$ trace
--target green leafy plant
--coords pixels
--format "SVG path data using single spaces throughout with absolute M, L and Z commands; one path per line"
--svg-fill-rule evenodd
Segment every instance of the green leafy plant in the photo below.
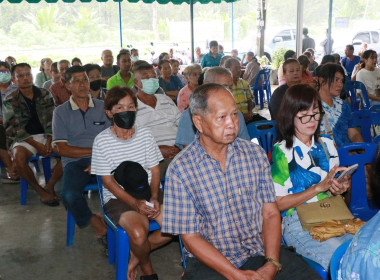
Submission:
M 288 48 L 282 47 L 278 47 L 274 53 L 272 55 L 272 66 L 274 69 L 278 69 L 281 63 L 284 62 L 284 56 L 285 52 L 289 50 Z

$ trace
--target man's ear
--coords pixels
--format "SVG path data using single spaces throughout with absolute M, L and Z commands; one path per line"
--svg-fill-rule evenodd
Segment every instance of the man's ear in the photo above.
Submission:
M 16 84 L 15 83 L 15 75 L 12 75 L 11 78 L 12 83 Z
M 200 133 L 204 132 L 203 131 L 202 126 L 202 116 L 198 115 L 193 115 L 192 118 L 194 126 L 195 126 Z
M 120 61 L 117 61 L 116 65 L 120 67 Z
M 71 84 L 68 82 L 64 82 L 64 85 L 66 89 L 70 92 L 71 92 Z

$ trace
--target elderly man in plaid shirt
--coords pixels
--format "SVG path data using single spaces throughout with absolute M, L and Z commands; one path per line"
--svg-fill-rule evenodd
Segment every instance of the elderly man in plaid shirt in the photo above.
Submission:
M 280 251 L 281 235 L 281 219 L 276 200 L 269 164 L 264 151 L 258 146 L 248 141 L 237 138 L 239 124 L 236 105 L 231 92 L 223 86 L 211 83 L 200 86 L 195 90 L 190 98 L 190 108 L 194 124 L 199 132 L 197 138 L 180 153 L 169 166 L 165 187 L 164 208 L 162 232 L 181 235 L 185 248 L 187 268 L 182 279 L 293 279 L 321 279 L 298 255 L 283 247 Z

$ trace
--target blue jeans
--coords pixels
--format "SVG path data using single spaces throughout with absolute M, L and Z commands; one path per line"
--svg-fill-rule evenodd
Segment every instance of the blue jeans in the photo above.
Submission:
M 81 228 L 88 226 L 92 217 L 92 213 L 88 206 L 87 202 L 84 196 L 83 191 L 87 184 L 94 182 L 96 182 L 96 177 L 85 172 L 84 169 L 90 166 L 91 162 L 91 158 L 83 158 L 74 162 L 70 162 L 64 167 L 62 196 L 63 202 L 65 206 L 72 214 L 77 225 Z
M 283 237 L 285 241 L 287 246 L 291 246 L 295 248 L 297 253 L 301 254 L 301 255 L 318 263 L 322 266 L 328 271 L 330 262 L 333 254 L 337 248 L 347 240 L 354 236 L 350 234 L 346 234 L 342 236 L 338 237 L 334 237 L 322 242 L 313 239 L 307 230 L 303 230 L 296 211 L 294 211 L 291 215 L 284 217 L 282 222 L 283 228 Z

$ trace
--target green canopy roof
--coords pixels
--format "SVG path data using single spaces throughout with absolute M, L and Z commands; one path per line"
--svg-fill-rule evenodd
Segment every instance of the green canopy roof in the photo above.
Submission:
M 172 3 L 178 5 L 185 3 L 190 4 L 190 0 L 125 0 L 131 3 L 136 3 L 140 1 L 144 2 L 145 3 L 151 3 L 156 2 L 160 4 L 167 4 L 171 2 Z M 16 4 L 20 3 L 24 1 L 25 1 L 32 4 L 33 3 L 39 3 L 42 1 L 44 1 L 48 3 L 56 3 L 60 0 L 7 0 L 9 3 Z M 192 2 L 197 3 L 206 4 L 211 2 L 215 3 L 228 2 L 235 2 L 238 0 L 195 0 Z M 94 1 L 99 2 L 106 2 L 109 0 L 61 0 L 62 2 L 69 3 L 74 3 L 75 1 L 79 1 L 83 3 L 86 3 Z M 119 2 L 119 0 L 110 0 L 108 1 Z M 0 0 L 0 3 L 4 1 L 6 0 Z M 124 0 L 120 0 L 121 2 Z

